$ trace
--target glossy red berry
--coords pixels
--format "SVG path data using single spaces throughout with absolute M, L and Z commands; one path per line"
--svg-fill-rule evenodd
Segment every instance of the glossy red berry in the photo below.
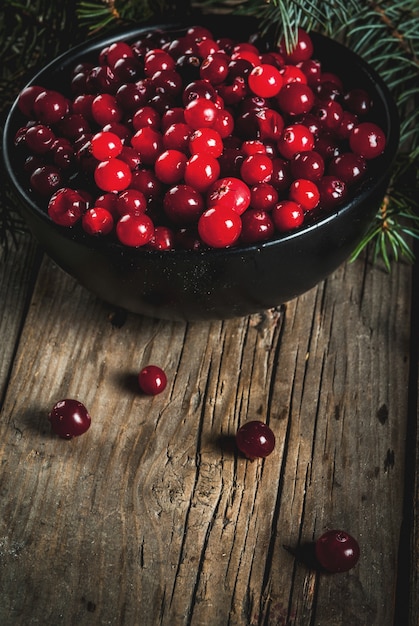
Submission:
M 362 122 L 353 129 L 349 137 L 349 143 L 352 151 L 366 159 L 373 159 L 380 155 L 384 151 L 386 143 L 386 138 L 382 129 L 374 123 L 370 122 Z
M 113 230 L 114 222 L 112 214 L 105 207 L 92 207 L 85 212 L 82 216 L 82 226 L 85 232 L 91 235 L 104 235 L 108 234 Z
M 342 530 L 330 530 L 323 534 L 315 543 L 315 555 L 321 567 L 331 573 L 339 573 L 348 571 L 356 565 L 360 556 L 360 550 L 358 542 L 349 534 Z
M 240 168 L 240 173 L 242 178 L 246 184 L 251 186 L 260 183 L 269 182 L 273 170 L 273 166 L 271 158 L 265 154 L 257 153 L 245 158 Z
M 259 64 L 252 69 L 248 76 L 248 84 L 252 92 L 257 95 L 266 98 L 270 98 L 275 96 L 280 92 L 283 82 L 282 76 L 278 68 L 270 64 Z
M 69 102 L 62 94 L 54 90 L 45 90 L 38 94 L 33 104 L 33 111 L 35 116 L 40 123 L 49 125 L 53 125 L 60 121 L 69 112 Z
M 219 179 L 220 171 L 220 165 L 217 159 L 207 154 L 200 153 L 192 155 L 187 161 L 184 172 L 184 180 L 186 184 L 193 187 L 200 192 L 205 192 L 215 180 Z
M 216 105 L 211 100 L 204 98 L 196 98 L 187 104 L 184 114 L 185 116 L 185 122 L 194 130 L 201 128 L 213 126 L 217 116 L 218 110 Z
M 198 223 L 198 231 L 203 243 L 213 248 L 223 248 L 232 246 L 237 242 L 241 234 L 242 224 L 240 216 L 234 209 L 215 205 L 205 211 L 200 217 Z
M 124 190 L 130 185 L 132 178 L 132 174 L 129 165 L 125 162 L 118 158 L 111 158 L 98 164 L 94 172 L 94 178 L 97 185 L 101 190 L 109 192 L 116 192 Z
M 79 221 L 88 208 L 88 203 L 83 195 L 77 191 L 70 188 L 65 187 L 56 191 L 51 197 L 48 203 L 48 214 L 53 221 L 62 226 L 71 227 Z
M 294 116 L 303 115 L 309 113 L 313 107 L 315 98 L 314 93 L 308 85 L 301 82 L 293 81 L 285 85 L 277 95 L 277 101 L 282 112 L 288 115 Z
M 127 214 L 121 217 L 121 218 L 116 225 L 116 233 L 119 241 L 126 246 L 137 248 L 146 245 L 151 240 L 154 233 L 154 225 L 150 217 L 142 213 L 137 214 Z
M 290 231 L 295 229 L 302 225 L 304 221 L 304 212 L 301 205 L 291 200 L 283 200 L 276 204 L 272 209 L 271 216 L 277 230 L 282 233 Z
M 317 207 L 320 199 L 320 194 L 317 186 L 313 181 L 300 178 L 295 180 L 294 180 L 289 189 L 289 199 L 300 205 L 304 211 L 309 211 Z
M 155 174 L 158 180 L 168 185 L 173 185 L 181 181 L 184 175 L 187 162 L 187 156 L 181 151 L 174 149 L 170 149 L 162 152 L 155 161 L 154 168 Z
M 181 225 L 185 225 L 197 222 L 200 216 L 203 212 L 205 208 L 204 201 L 202 194 L 189 185 L 181 184 L 171 187 L 165 194 L 163 200 L 163 208 L 166 215 L 174 224 Z
M 292 124 L 285 127 L 279 140 L 278 141 L 277 145 L 280 155 L 287 159 L 291 159 L 296 153 L 304 151 L 309 151 L 314 149 L 314 138 L 312 133 L 306 125 L 298 123 Z
M 272 219 L 268 211 L 253 208 L 249 208 L 242 216 L 242 229 L 240 239 L 240 241 L 246 244 L 261 242 L 266 241 L 274 235 L 275 227 Z
M 268 425 L 260 421 L 254 420 L 243 424 L 238 430 L 236 434 L 236 443 L 238 448 L 248 459 L 253 460 L 257 458 L 264 458 L 270 455 L 273 451 L 275 447 L 275 435 Z
M 234 209 L 239 215 L 243 214 L 250 205 L 251 195 L 250 189 L 246 183 L 240 179 L 235 177 L 223 177 L 214 182 L 207 191 L 206 195 L 207 207 L 210 208 L 213 206 L 225 207 Z
M 142 392 L 148 395 L 157 395 L 165 390 L 167 383 L 167 377 L 163 369 L 155 365 L 148 365 L 141 370 L 138 375 L 138 383 Z
M 101 131 L 94 135 L 91 140 L 91 150 L 92 154 L 97 160 L 101 161 L 119 156 L 122 150 L 123 146 L 122 142 L 119 136 L 114 133 Z
M 298 28 L 297 35 L 297 40 L 290 50 L 287 50 L 285 39 L 282 39 L 280 43 L 280 50 L 287 62 L 295 64 L 309 59 L 313 53 L 313 44 L 309 34 L 303 28 Z
M 57 434 L 60 438 L 69 439 L 81 435 L 87 431 L 91 424 L 91 418 L 85 406 L 79 401 L 72 399 L 65 399 L 56 403 L 52 408 L 48 416 L 53 432 Z

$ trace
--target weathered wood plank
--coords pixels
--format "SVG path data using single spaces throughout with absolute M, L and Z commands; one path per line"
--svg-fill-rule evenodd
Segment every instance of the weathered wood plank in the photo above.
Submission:
M 402 507 L 404 438 L 406 429 L 410 269 L 400 264 L 390 276 L 361 263 L 344 266 L 317 288 L 279 309 L 247 318 L 211 323 L 174 323 L 129 316 L 122 326 L 109 307 L 99 302 L 46 260 L 42 267 L 20 343 L 1 415 L 0 435 L 2 516 L 0 526 L 2 564 L 0 619 L 1 624 L 188 624 L 197 625 L 316 624 L 391 624 Z M 321 576 L 297 561 L 285 547 L 310 541 L 330 526 L 342 526 L 359 537 L 364 556 L 354 571 L 334 577 Z M 45 414 L 56 400 L 70 395 L 84 401 L 93 415 L 92 429 L 78 440 L 67 442 L 51 436 Z M 231 439 L 240 423 L 257 418 L 269 421 L 277 436 L 276 450 L 266 461 L 252 463 L 236 455 Z M 141 366 L 153 362 L 165 368 L 170 382 L 164 393 L 153 398 L 140 395 L 134 381 Z
M 0 363 L 0 406 L 4 395 L 10 370 L 19 336 L 20 329 L 24 320 L 25 311 L 29 298 L 33 280 L 40 258 L 35 244 L 27 234 L 16 233 L 16 241 L 11 243 L 6 251 L 6 247 L 0 246 L 0 334 L 1 340 Z

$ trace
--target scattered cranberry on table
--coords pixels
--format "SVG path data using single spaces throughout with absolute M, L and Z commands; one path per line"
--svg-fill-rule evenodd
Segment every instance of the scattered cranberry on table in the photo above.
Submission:
M 167 385 L 167 377 L 163 369 L 155 365 L 149 365 L 141 369 L 138 375 L 138 383 L 142 392 L 148 395 L 156 395 L 164 391 Z
M 79 436 L 86 432 L 89 428 L 91 424 L 91 418 L 85 406 L 77 400 L 73 399 L 63 399 L 55 404 L 51 410 L 48 416 L 53 432 L 57 434 L 60 438 L 69 439 Z
M 333 573 L 339 573 L 348 571 L 354 567 L 359 560 L 360 550 L 358 542 L 349 534 L 342 530 L 335 529 L 325 532 L 315 543 L 315 555 L 318 562 L 321 567 L 328 572 Z
M 239 429 L 236 434 L 236 443 L 239 450 L 250 460 L 254 460 L 258 458 L 265 458 L 271 454 L 275 447 L 275 435 L 268 425 L 260 421 L 255 420 L 244 423 Z
M 83 229 L 90 236 L 107 237 L 128 247 L 162 251 L 185 247 L 220 248 L 258 243 L 297 229 L 314 216 L 336 209 L 365 177 L 369 162 L 383 153 L 386 143 L 385 132 L 373 121 L 374 105 L 370 94 L 356 85 L 347 90 L 341 78 L 327 70 L 315 56 L 310 35 L 300 28 L 294 50 L 287 51 L 283 41 L 270 50 L 258 50 L 255 36 L 252 43 L 226 38 L 218 39 L 205 27 L 196 26 L 174 33 L 154 32 L 133 43 L 117 41 L 101 49 L 93 61 L 80 60 L 73 69 L 65 94 L 34 84 L 22 90 L 17 105 L 28 121 L 16 132 L 15 148 L 24 152 L 28 184 L 41 203 L 45 203 L 50 218 L 63 227 Z

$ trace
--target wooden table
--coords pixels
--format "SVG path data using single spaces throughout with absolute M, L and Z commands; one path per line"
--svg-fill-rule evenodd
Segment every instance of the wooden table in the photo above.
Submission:
M 417 446 L 418 301 L 416 268 L 404 263 L 395 264 L 390 275 L 364 257 L 352 264 L 345 264 L 316 288 L 281 307 L 245 318 L 207 323 L 175 323 L 122 314 L 93 296 L 44 257 L 27 235 L 22 235 L 0 265 L 0 396 L 1 400 L 0 445 L 0 622 L 1 626 L 57 625 L 191 626 L 294 625 L 300 626 L 417 625 L 419 620 L 418 581 L 419 525 L 414 506 L 419 496 Z M 299 549 L 327 530 L 339 526 L 358 538 L 363 553 L 355 569 L 340 575 L 322 575 L 298 559 Z M 86 404 L 93 418 L 90 430 L 79 439 L 64 441 L 51 434 L 46 414 L 57 400 L 73 396 Z M 276 450 L 264 461 L 249 462 L 236 453 L 232 439 L 239 425 L 250 419 L 267 420 L 277 436 Z M 169 381 L 165 392 L 152 398 L 140 394 L 134 381 L 140 367 L 153 362 L 165 368 Z

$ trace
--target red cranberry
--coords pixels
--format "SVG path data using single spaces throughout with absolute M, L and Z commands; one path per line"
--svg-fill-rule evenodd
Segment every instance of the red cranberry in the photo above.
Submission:
M 72 399 L 65 399 L 56 403 L 52 408 L 48 416 L 52 429 L 60 438 L 69 439 L 81 435 L 89 429 L 91 424 L 91 418 L 85 406 L 79 401 Z
M 221 207 L 232 208 L 240 215 L 244 213 L 250 204 L 251 194 L 249 187 L 243 181 L 238 178 L 232 177 L 223 177 L 213 183 L 207 191 L 206 197 L 207 203 L 207 207 L 217 206 Z
M 106 235 L 113 231 L 114 221 L 112 214 L 105 208 L 101 207 L 92 207 L 85 212 L 82 216 L 82 226 L 85 232 L 91 235 Z
M 253 420 L 243 424 L 238 430 L 236 434 L 236 442 L 239 449 L 248 459 L 253 460 L 257 458 L 265 458 L 271 454 L 275 447 L 275 435 L 268 425 L 260 421 Z
M 163 206 L 165 214 L 169 217 L 171 221 L 175 224 L 183 225 L 197 222 L 205 207 L 202 195 L 195 189 L 188 185 L 181 184 L 174 186 L 167 191 L 163 199 Z
M 132 179 L 132 174 L 128 164 L 118 158 L 111 158 L 105 161 L 101 161 L 96 168 L 94 174 L 94 178 L 97 185 L 101 190 L 109 192 L 117 192 L 125 189 L 129 186 Z
M 79 221 L 88 208 L 88 203 L 83 195 L 77 191 L 67 187 L 63 187 L 54 193 L 50 198 L 48 205 L 48 214 L 54 222 L 62 226 L 71 227 Z
M 198 223 L 198 231 L 203 243 L 213 248 L 220 248 L 229 247 L 235 244 L 240 237 L 242 225 L 241 218 L 234 209 L 215 205 L 205 211 L 200 217 Z
M 373 159 L 380 155 L 384 151 L 386 143 L 386 138 L 382 129 L 374 123 L 370 122 L 362 122 L 353 129 L 349 137 L 349 143 L 352 151 L 366 159 Z
M 30 184 L 33 190 L 42 196 L 49 197 L 62 186 L 62 178 L 60 169 L 55 166 L 49 165 L 44 165 L 35 169 L 30 176 Z
M 242 216 L 242 229 L 240 239 L 241 242 L 247 244 L 260 242 L 268 240 L 273 236 L 275 229 L 274 223 L 271 217 L 267 211 L 254 208 L 249 208 Z
M 345 572 L 353 568 L 359 560 L 360 550 L 358 543 L 351 535 L 344 531 L 340 530 L 330 530 L 323 534 L 315 543 L 315 554 L 318 561 L 322 568 L 331 573 L 338 573 Z
M 126 214 L 120 218 L 116 225 L 116 235 L 121 243 L 127 246 L 136 248 L 146 245 L 151 239 L 154 233 L 154 225 L 150 217 L 142 213 L 137 213 L 133 214 Z
M 148 395 L 157 395 L 165 390 L 167 383 L 167 377 L 163 369 L 155 365 L 148 365 L 141 370 L 138 375 L 138 383 L 142 392 Z
M 282 200 L 274 206 L 271 213 L 272 219 L 277 230 L 281 233 L 296 229 L 302 225 L 304 220 L 304 212 L 301 206 L 296 202 L 289 200 Z

